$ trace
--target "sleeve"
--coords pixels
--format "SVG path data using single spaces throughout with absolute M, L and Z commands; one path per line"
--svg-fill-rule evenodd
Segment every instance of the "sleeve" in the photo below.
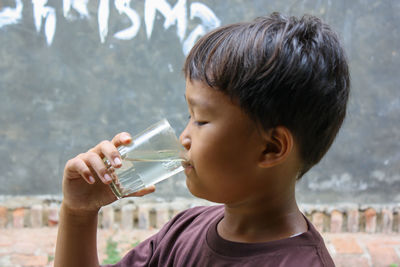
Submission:
M 157 249 L 160 243 L 166 236 L 170 236 L 172 232 L 175 236 L 180 234 L 179 225 L 190 217 L 194 217 L 201 211 L 200 207 L 192 208 L 193 209 L 186 210 L 178 214 L 161 228 L 159 232 L 154 235 L 143 241 L 137 246 L 127 253 L 121 260 L 121 261 L 113 265 L 100 265 L 103 267 L 118 267 L 145 266 L 149 266 L 151 262 L 155 260 L 154 257 L 157 257 L 156 249 Z M 160 262 L 157 259 L 156 262 Z

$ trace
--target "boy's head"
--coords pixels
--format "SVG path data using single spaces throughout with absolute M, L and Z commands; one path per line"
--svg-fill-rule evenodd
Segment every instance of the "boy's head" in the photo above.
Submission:
M 202 37 L 192 49 L 185 62 L 184 71 L 186 79 L 193 81 L 199 81 L 227 95 L 236 102 L 245 113 L 265 131 L 281 126 L 286 127 L 291 133 L 299 149 L 302 165 L 299 178 L 321 159 L 332 143 L 345 117 L 350 84 L 348 67 L 345 55 L 336 35 L 329 27 L 316 17 L 305 16 L 300 19 L 293 17 L 286 17 L 274 12 L 270 17 L 259 18 L 252 22 L 228 25 L 217 29 Z

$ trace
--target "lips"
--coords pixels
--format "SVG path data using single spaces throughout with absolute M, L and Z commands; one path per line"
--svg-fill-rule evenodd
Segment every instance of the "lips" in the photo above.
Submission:
M 191 161 L 186 160 L 184 161 L 182 161 L 182 165 L 185 169 L 188 168 L 193 168 L 193 165 L 189 162 Z
M 193 166 L 189 160 L 186 160 L 182 162 L 182 165 L 185 170 L 185 174 L 187 175 L 191 172 L 194 167 Z
M 184 169 L 186 175 L 188 175 L 194 168 L 193 164 L 191 162 L 188 158 L 188 154 L 187 151 L 182 151 L 180 154 L 180 159 L 181 157 L 182 161 L 181 163 Z

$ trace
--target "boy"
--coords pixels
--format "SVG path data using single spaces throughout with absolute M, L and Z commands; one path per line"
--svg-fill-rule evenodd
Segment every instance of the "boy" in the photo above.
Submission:
M 253 22 L 229 25 L 216 29 L 200 39 L 187 57 L 184 67 L 186 82 L 186 98 L 191 118 L 179 139 L 187 152 L 187 160 L 184 164 L 187 185 L 192 195 L 225 205 L 193 208 L 181 213 L 164 226 L 160 232 L 142 243 L 126 255 L 117 266 L 334 266 L 321 237 L 299 210 L 295 198 L 295 185 L 297 180 L 322 158 L 332 143 L 344 119 L 349 91 L 349 73 L 344 53 L 335 34 L 317 18 L 309 16 L 298 19 L 293 17 L 287 18 L 277 13 L 258 19 Z M 63 181 L 64 197 L 60 213 L 60 220 L 55 266 L 98 266 L 96 243 L 97 215 L 99 208 L 116 200 L 107 185 L 111 180 L 101 159 L 105 156 L 118 168 L 121 163 L 116 147 L 132 141 L 127 133 L 121 133 L 110 141 L 103 141 L 95 147 L 71 160 L 66 164 Z M 139 196 L 155 191 L 153 186 L 133 194 Z

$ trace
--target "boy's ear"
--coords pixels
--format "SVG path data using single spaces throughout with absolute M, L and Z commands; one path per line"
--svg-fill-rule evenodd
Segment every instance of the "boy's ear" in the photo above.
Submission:
M 263 133 L 264 143 L 264 148 L 261 155 L 260 154 L 259 166 L 265 168 L 271 167 L 279 164 L 287 159 L 291 152 L 293 148 L 294 143 L 293 136 L 289 130 L 285 127 L 281 126 L 277 126 L 269 131 Z

